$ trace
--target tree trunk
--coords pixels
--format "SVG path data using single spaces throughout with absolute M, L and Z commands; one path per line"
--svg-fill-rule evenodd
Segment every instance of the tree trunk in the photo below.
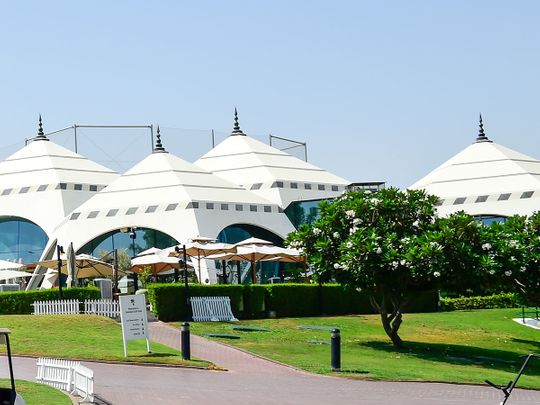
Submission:
M 383 293 L 381 302 L 379 304 L 374 296 L 370 297 L 371 304 L 379 313 L 383 327 L 386 333 L 396 348 L 404 348 L 404 344 L 398 333 L 400 327 L 402 323 L 402 310 L 407 300 L 402 297 L 397 297 L 387 293 Z

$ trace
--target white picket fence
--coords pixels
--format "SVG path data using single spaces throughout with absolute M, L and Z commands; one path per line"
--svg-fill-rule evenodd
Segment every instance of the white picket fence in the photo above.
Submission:
M 216 296 L 212 297 L 193 297 L 190 299 L 192 308 L 193 320 L 197 322 L 218 321 L 239 321 L 234 316 L 231 309 L 230 298 L 226 296 Z
M 115 318 L 120 316 L 120 311 L 119 304 L 117 301 L 102 299 L 95 300 L 84 300 L 84 312 L 87 314 L 94 314 L 102 316 L 106 316 L 111 318 Z
M 38 358 L 37 363 L 38 370 L 36 380 L 41 383 L 54 387 L 79 396 L 83 398 L 83 402 L 94 402 L 94 396 L 93 387 L 94 378 L 93 371 L 76 361 L 48 358 Z
M 34 308 L 33 315 L 48 315 L 71 314 L 80 314 L 80 302 L 77 300 L 54 300 L 52 301 L 36 301 L 32 304 Z M 100 299 L 96 300 L 84 300 L 84 313 L 89 314 L 93 314 L 115 318 L 119 316 L 120 312 L 118 302 L 111 300 Z
M 34 308 L 34 315 L 40 315 L 63 314 L 79 314 L 79 304 L 80 304 L 79 300 L 73 300 L 65 300 L 43 301 L 36 301 L 32 304 Z

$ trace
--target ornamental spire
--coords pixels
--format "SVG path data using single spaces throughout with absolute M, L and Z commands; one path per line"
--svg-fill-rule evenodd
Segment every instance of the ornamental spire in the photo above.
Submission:
M 235 106 L 234 115 L 234 123 L 233 130 L 230 135 L 232 136 L 239 135 L 245 136 L 245 135 L 240 128 L 238 120 L 238 115 L 236 107 Z
M 155 146 L 153 150 L 153 153 L 167 153 L 167 152 L 163 146 L 161 141 L 160 128 L 158 123 L 157 129 L 156 142 Z
M 487 142 L 493 142 L 485 135 L 483 125 L 482 115 L 480 113 L 479 120 L 479 133 L 477 138 L 476 139 L 476 143 Z
M 49 141 L 49 140 L 45 135 L 43 130 L 42 119 L 41 114 L 39 114 L 38 133 L 36 137 L 35 136 L 34 141 Z

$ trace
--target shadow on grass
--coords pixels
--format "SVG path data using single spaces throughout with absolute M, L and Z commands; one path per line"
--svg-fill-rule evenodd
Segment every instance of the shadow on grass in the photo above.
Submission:
M 450 344 L 415 342 L 405 342 L 406 347 L 402 349 L 397 348 L 389 343 L 378 341 L 369 341 L 358 343 L 362 346 L 389 353 L 403 354 L 425 360 L 435 362 L 445 363 L 457 365 L 473 365 L 491 370 L 495 369 L 500 371 L 513 372 L 517 372 L 523 363 L 524 357 L 519 357 L 528 353 L 518 353 L 496 349 L 489 349 L 460 345 Z M 540 361 L 535 362 L 531 362 L 527 368 L 527 375 L 540 375 Z M 522 343 L 530 343 L 527 341 L 522 341 Z M 537 342 L 530 342 L 537 344 Z

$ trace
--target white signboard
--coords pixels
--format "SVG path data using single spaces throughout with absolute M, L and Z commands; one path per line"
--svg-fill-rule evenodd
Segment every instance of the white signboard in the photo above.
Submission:
M 146 304 L 145 296 L 141 294 L 142 295 L 127 295 L 119 297 L 124 350 L 124 354 L 127 358 L 127 347 L 126 342 L 129 340 L 146 339 L 148 353 L 151 353 L 148 332 Z

